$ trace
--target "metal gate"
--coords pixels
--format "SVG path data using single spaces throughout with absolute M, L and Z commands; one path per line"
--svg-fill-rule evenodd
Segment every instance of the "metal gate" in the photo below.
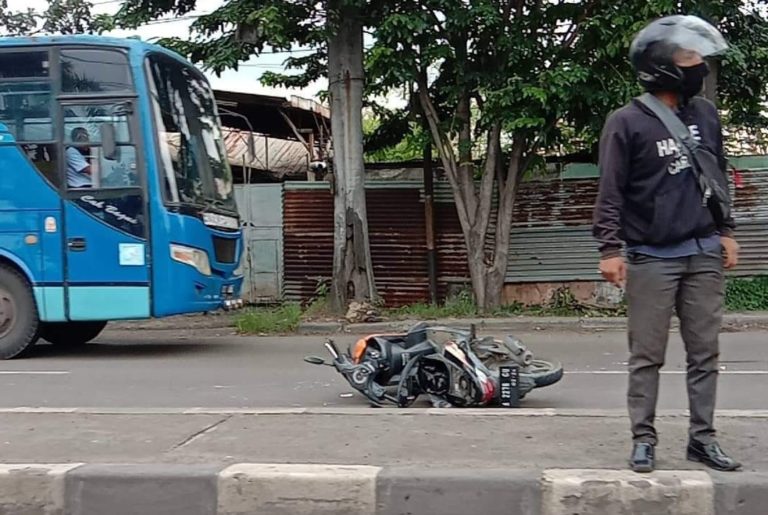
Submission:
M 245 247 L 245 277 L 243 289 L 243 298 L 249 303 L 270 303 L 282 300 L 283 274 L 283 184 L 245 184 L 236 186 L 235 193 L 239 211 L 242 219 Z

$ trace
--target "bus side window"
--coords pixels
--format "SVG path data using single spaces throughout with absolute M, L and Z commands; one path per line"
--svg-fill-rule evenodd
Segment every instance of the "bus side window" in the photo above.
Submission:
M 49 182 L 58 187 L 60 184 L 60 178 L 57 165 L 57 146 L 54 144 L 41 144 L 27 143 L 20 146 L 28 158 Z
M 14 136 L 18 147 L 49 182 L 58 187 L 60 183 L 57 167 L 57 155 L 52 114 L 53 102 L 51 83 L 49 77 L 49 61 L 47 51 L 36 51 L 0 52 L 0 120 Z
M 69 94 L 107 92 L 132 91 L 133 87 L 128 59 L 125 54 L 117 50 L 95 49 L 63 49 L 61 52 L 62 92 Z
M 135 148 L 131 142 L 128 115 L 121 112 L 119 104 L 68 104 L 64 106 L 65 169 L 68 189 L 95 188 L 112 188 L 135 187 L 140 185 L 137 169 L 137 158 Z M 102 151 L 101 126 L 108 123 L 114 127 L 117 154 L 114 159 L 107 159 Z

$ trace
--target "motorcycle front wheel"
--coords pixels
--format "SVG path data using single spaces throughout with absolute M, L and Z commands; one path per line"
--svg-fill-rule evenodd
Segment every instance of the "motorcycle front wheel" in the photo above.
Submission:
M 512 360 L 486 360 L 485 365 L 497 375 L 501 366 L 515 366 L 519 367 L 520 371 L 521 382 L 533 383 L 534 388 L 542 388 L 556 383 L 562 379 L 563 375 L 563 368 L 561 364 L 557 362 L 551 362 L 539 359 L 533 359 L 528 366 L 522 367 L 516 362 Z
M 563 366 L 559 363 L 554 363 L 544 360 L 534 359 L 529 366 L 521 371 L 521 375 L 524 375 L 532 379 L 537 388 L 545 387 L 556 383 L 562 379 L 563 373 Z

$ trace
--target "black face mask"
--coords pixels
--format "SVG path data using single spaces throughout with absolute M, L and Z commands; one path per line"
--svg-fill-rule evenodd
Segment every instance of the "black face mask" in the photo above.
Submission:
M 702 91 L 704 79 L 709 73 L 709 68 L 706 62 L 703 62 L 697 65 L 689 67 L 680 67 L 683 73 L 683 76 L 680 87 L 680 92 L 684 98 L 688 99 L 693 97 Z

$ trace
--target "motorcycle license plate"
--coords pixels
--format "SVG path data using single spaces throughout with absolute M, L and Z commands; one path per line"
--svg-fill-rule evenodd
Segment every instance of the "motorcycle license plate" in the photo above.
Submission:
M 500 406 L 509 408 L 519 407 L 520 402 L 519 395 L 519 367 L 515 366 L 499 366 Z

